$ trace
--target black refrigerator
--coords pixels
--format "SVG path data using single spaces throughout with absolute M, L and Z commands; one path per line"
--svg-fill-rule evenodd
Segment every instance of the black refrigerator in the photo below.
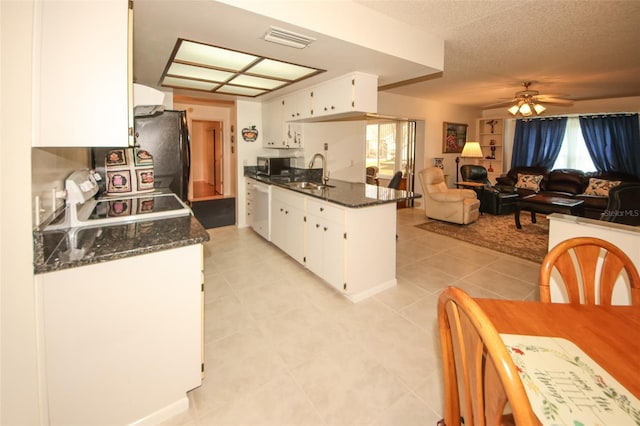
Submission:
M 135 145 L 146 150 L 153 156 L 154 168 L 154 188 L 159 189 L 169 189 L 177 195 L 184 201 L 188 201 L 188 190 L 190 171 L 190 142 L 187 122 L 186 111 L 165 110 L 148 115 L 135 116 L 134 123 Z M 103 178 L 105 183 L 105 154 L 112 148 L 92 148 L 92 155 L 93 167 Z

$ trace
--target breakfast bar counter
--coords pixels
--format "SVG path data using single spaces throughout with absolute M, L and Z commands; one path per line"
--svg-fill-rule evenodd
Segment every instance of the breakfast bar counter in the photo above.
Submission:
M 284 188 L 346 207 L 351 208 L 360 208 L 389 203 L 394 203 L 408 199 L 421 198 L 420 194 L 357 182 L 351 182 L 334 179 L 330 179 L 326 188 L 320 189 L 301 189 L 291 185 L 293 183 L 300 180 L 300 178 L 280 177 L 272 177 L 253 174 L 245 174 L 245 176 L 258 181 Z

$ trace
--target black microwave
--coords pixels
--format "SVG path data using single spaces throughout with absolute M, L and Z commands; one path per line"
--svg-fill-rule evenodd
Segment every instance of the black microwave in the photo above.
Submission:
M 257 157 L 257 173 L 260 174 L 270 176 L 288 175 L 290 167 L 290 157 Z

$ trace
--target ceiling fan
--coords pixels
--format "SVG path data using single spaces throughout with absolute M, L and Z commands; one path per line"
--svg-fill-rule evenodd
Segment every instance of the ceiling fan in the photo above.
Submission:
M 561 98 L 556 95 L 541 95 L 538 91 L 529 89 L 532 83 L 528 81 L 521 83 L 525 90 L 516 92 L 514 98 L 486 106 L 486 108 L 491 108 L 510 105 L 512 106 L 507 110 L 514 116 L 519 115 L 526 117 L 533 115 L 539 115 L 547 109 L 542 105 L 543 103 L 567 106 L 573 105 L 573 101 Z

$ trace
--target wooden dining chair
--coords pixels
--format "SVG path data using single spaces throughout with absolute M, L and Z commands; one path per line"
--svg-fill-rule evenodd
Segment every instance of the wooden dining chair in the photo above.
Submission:
M 494 326 L 476 302 L 464 291 L 455 287 L 449 287 L 441 293 L 438 303 L 438 318 L 442 352 L 445 399 L 444 425 L 449 426 L 478 426 L 508 424 L 516 424 L 521 426 L 541 425 L 532 409 L 525 390 L 516 368 L 506 348 Z M 511 413 L 505 414 L 505 406 L 508 401 Z
M 610 242 L 598 238 L 588 237 L 579 237 L 566 240 L 558 244 L 548 252 L 543 260 L 539 276 L 540 299 L 544 302 L 551 302 L 551 280 L 554 269 L 558 272 L 561 280 L 556 284 L 564 286 L 569 303 L 580 304 L 594 304 L 611 305 L 615 285 L 624 270 L 630 287 L 630 301 L 632 305 L 640 305 L 640 278 L 638 272 L 630 258 L 619 248 Z

